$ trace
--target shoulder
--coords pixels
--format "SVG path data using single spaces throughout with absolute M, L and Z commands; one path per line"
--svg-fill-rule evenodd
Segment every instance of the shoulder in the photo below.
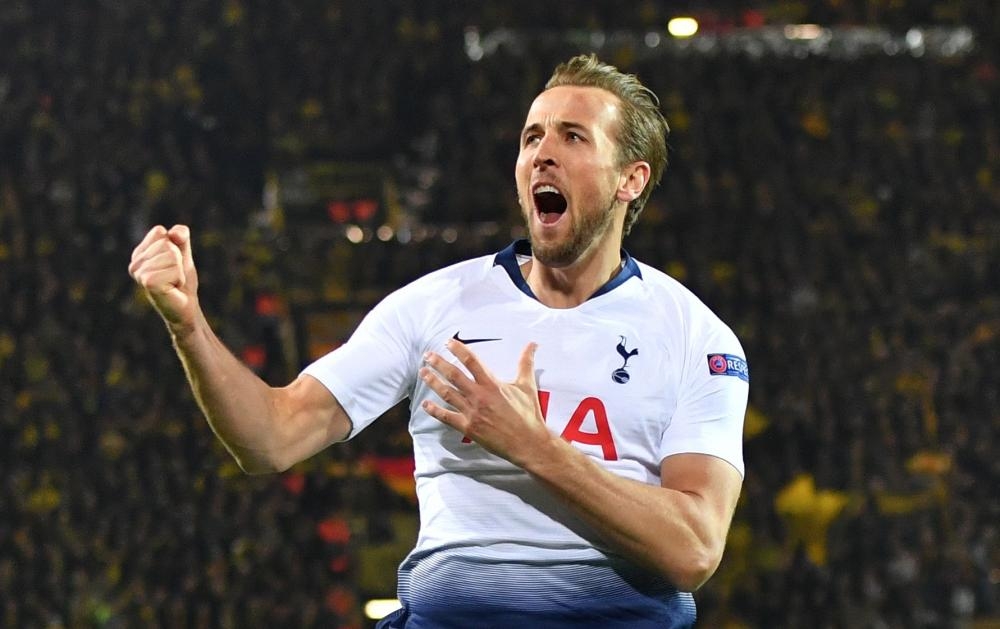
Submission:
M 658 294 L 657 300 L 675 311 L 674 327 L 668 332 L 674 342 L 683 347 L 687 358 L 685 365 L 700 377 L 704 376 L 723 375 L 736 376 L 730 379 L 720 379 L 726 381 L 749 383 L 749 370 L 746 353 L 740 340 L 732 328 L 695 294 L 677 280 L 654 268 L 642 265 L 643 278 L 648 281 L 648 290 Z
M 454 263 L 431 272 L 390 293 L 386 300 L 396 302 L 416 299 L 441 298 L 460 293 L 464 288 L 483 282 L 489 275 L 493 264 L 494 255 L 484 255 Z
M 729 326 L 695 293 L 676 279 L 660 270 L 647 264 L 636 261 L 642 275 L 643 287 L 652 306 L 663 310 L 663 315 L 680 324 L 685 331 L 692 334 L 711 334 L 734 335 Z

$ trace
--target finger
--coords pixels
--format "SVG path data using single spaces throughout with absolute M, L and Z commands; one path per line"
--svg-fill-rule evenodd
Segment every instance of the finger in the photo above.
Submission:
M 434 352 L 427 352 L 424 357 L 424 362 L 439 374 L 453 386 L 462 391 L 469 391 L 475 383 L 459 368 L 455 365 Z
M 464 427 L 466 423 L 464 415 L 455 411 L 448 409 L 442 407 L 429 400 L 424 400 L 421 405 L 422 409 L 431 416 L 445 424 L 463 433 L 465 432 Z
M 167 230 L 163 230 L 163 237 L 159 240 L 151 240 L 142 251 L 136 250 L 133 254 L 133 259 L 129 266 L 129 273 L 136 279 L 146 272 L 175 264 L 180 265 L 182 258 L 179 248 L 164 236 Z
M 419 372 L 421 378 L 446 404 L 459 411 L 464 411 L 467 406 L 467 401 L 460 391 L 440 377 L 434 370 L 429 367 L 422 367 Z
M 454 339 L 449 339 L 446 344 L 448 348 L 470 372 L 476 382 L 481 383 L 485 383 L 493 380 L 492 374 L 483 366 L 478 357 L 463 343 Z
M 171 243 L 166 243 L 166 246 L 147 258 L 134 270 L 133 275 L 138 282 L 145 288 L 159 292 L 183 285 L 184 280 L 181 268 L 181 254 L 178 248 Z
M 526 385 L 533 387 L 537 387 L 534 366 L 534 359 L 538 344 L 531 341 L 523 350 L 519 360 L 518 373 L 517 380 L 519 384 Z
M 151 244 L 161 239 L 167 234 L 167 230 L 161 225 L 156 225 L 149 230 L 141 241 L 133 250 L 131 259 L 134 263 L 137 258 L 147 251 Z
M 149 295 L 165 294 L 179 287 L 180 277 L 175 268 L 164 268 L 146 271 L 142 274 L 140 285 L 146 289 Z
M 190 228 L 186 225 L 175 225 L 169 230 L 168 235 L 171 241 L 180 249 L 183 259 L 185 268 L 191 268 L 193 265 L 193 259 Z

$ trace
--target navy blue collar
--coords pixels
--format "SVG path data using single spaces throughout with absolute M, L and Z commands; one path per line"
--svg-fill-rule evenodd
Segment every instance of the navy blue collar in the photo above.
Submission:
M 498 265 L 504 268 L 512 281 L 522 292 L 533 299 L 537 299 L 521 272 L 520 266 L 517 259 L 519 255 L 526 256 L 531 256 L 531 250 L 529 241 L 525 239 L 515 241 L 497 254 L 494 260 L 494 266 Z M 623 248 L 620 254 L 624 263 L 621 271 L 612 278 L 587 299 L 591 299 L 607 293 L 616 288 L 632 277 L 642 279 L 641 272 L 636 262 Z

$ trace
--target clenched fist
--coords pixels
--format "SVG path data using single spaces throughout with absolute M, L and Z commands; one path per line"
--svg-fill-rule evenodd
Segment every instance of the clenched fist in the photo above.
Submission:
M 148 298 L 173 333 L 183 333 L 191 330 L 199 314 L 197 296 L 198 280 L 192 254 L 190 229 L 185 225 L 175 225 L 168 230 L 160 224 L 151 229 L 133 251 L 129 268 L 130 275 L 145 291 Z

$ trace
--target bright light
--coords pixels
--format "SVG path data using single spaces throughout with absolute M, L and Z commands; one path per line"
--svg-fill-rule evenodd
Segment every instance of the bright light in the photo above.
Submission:
M 479 32 L 475 27 L 466 28 L 465 37 L 465 45 L 466 53 L 470 60 L 475 61 L 481 60 L 484 54 L 484 50 L 481 44 Z
M 345 230 L 345 234 L 347 238 L 351 243 L 358 244 L 363 240 L 364 236 L 364 232 L 361 227 L 355 225 L 351 225 Z
M 364 613 L 368 619 L 378 620 L 383 618 L 401 607 L 400 602 L 396 599 L 374 599 L 367 602 L 364 607 Z
M 388 225 L 382 225 L 376 230 L 376 234 L 379 240 L 383 242 L 386 242 L 392 239 L 394 234 L 392 227 Z
M 679 38 L 685 38 L 690 37 L 697 33 L 699 24 L 696 19 L 689 17 L 677 17 L 669 20 L 667 27 L 668 32 L 673 36 Z
M 818 25 L 814 24 L 800 24 L 796 25 L 786 25 L 784 28 L 784 36 L 789 39 L 810 40 L 819 38 L 823 33 L 824 29 Z

